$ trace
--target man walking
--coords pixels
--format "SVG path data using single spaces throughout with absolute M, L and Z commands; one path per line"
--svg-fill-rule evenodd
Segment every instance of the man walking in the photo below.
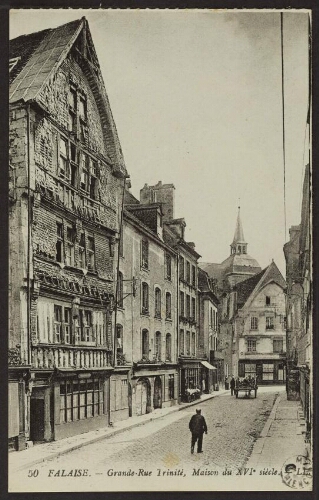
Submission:
M 234 394 L 235 382 L 234 376 L 232 376 L 230 383 L 231 393 L 231 397 Z
M 196 414 L 191 417 L 189 424 L 189 428 L 192 434 L 191 443 L 191 453 L 194 454 L 194 447 L 197 440 L 197 453 L 202 453 L 202 447 L 203 435 L 204 431 L 207 435 L 207 427 L 205 419 L 201 414 L 201 410 L 196 408 Z

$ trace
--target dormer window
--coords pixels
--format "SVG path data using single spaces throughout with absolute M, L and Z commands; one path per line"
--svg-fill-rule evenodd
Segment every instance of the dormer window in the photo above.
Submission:
M 271 304 L 271 300 L 270 296 L 266 296 L 266 306 L 270 306 Z

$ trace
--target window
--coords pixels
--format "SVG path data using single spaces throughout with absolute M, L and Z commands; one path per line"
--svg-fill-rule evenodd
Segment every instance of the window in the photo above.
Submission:
M 251 325 L 250 329 L 253 330 L 258 330 L 258 318 L 256 317 L 251 317 Z
M 87 251 L 88 263 L 88 267 L 91 271 L 92 270 L 95 268 L 95 252 L 94 239 L 92 236 L 88 236 L 87 240 L 88 246 Z
M 117 304 L 119 308 L 123 308 L 123 275 L 120 271 L 119 273 L 118 280 L 118 291 L 117 300 L 118 304 Z
M 166 294 L 166 319 L 171 319 L 171 295 L 168 291 Z
M 161 360 L 161 334 L 160 332 L 156 332 L 155 339 L 155 357 L 157 360 Z
M 74 266 L 74 239 L 75 233 L 73 228 L 68 226 L 67 228 L 66 235 L 66 265 L 70 266 Z
M 166 254 L 166 275 L 166 279 L 171 280 L 171 257 L 167 252 Z
M 59 343 L 61 342 L 62 338 L 62 306 L 55 305 L 54 308 L 54 342 Z
M 87 268 L 86 267 L 85 245 L 85 235 L 83 231 L 80 235 L 79 248 L 79 267 L 83 269 Z
M 87 342 L 91 342 L 94 341 L 93 333 L 92 312 L 89 310 L 80 310 L 81 326 L 81 341 Z
M 185 350 L 184 341 L 184 330 L 180 330 L 179 346 L 179 350 L 181 355 L 184 355 L 184 348 Z
M 161 290 L 158 288 L 156 288 L 155 291 L 155 317 L 157 318 L 161 318 Z
M 195 321 L 196 319 L 196 300 L 193 296 L 192 298 L 192 320 Z
M 79 117 L 84 123 L 87 119 L 87 105 L 85 96 L 81 95 L 79 97 Z
M 271 300 L 270 296 L 266 296 L 266 305 L 269 306 L 271 305 Z
M 65 343 L 70 344 L 71 340 L 71 308 L 63 307 L 59 305 L 54 305 L 54 343 Z
M 190 264 L 187 260 L 186 265 L 186 279 L 187 283 L 190 283 L 191 282 L 190 273 Z
M 168 393 L 169 399 L 174 399 L 174 374 L 169 374 L 168 387 Z
M 247 342 L 247 351 L 250 352 L 256 352 L 256 339 L 248 339 Z
M 276 353 L 282 353 L 283 351 L 283 339 L 274 339 L 273 342 L 273 352 Z
M 144 329 L 143 331 L 142 329 L 142 357 L 147 359 L 148 361 L 149 357 L 149 334 L 148 330 Z
M 266 318 L 266 330 L 270 330 L 274 329 L 274 320 L 273 316 L 269 316 L 267 317 Z
M 97 378 L 91 378 L 84 380 L 78 378 L 60 382 L 60 423 L 65 423 L 104 414 L 104 399 L 103 382 Z
M 184 259 L 181 255 L 179 261 L 179 275 L 181 280 L 184 280 Z
M 63 251 L 63 225 L 61 222 L 57 222 L 57 233 L 56 252 L 56 261 L 62 263 Z
M 180 292 L 180 315 L 183 316 L 185 315 L 185 309 L 184 309 L 185 307 L 184 302 L 185 304 L 184 297 L 184 292 Z
M 189 320 L 191 316 L 190 305 L 190 297 L 187 293 L 186 298 L 186 316 Z
M 69 89 L 69 106 L 75 113 L 77 110 L 77 95 L 76 88 L 72 86 Z
M 70 178 L 70 170 L 68 160 L 68 156 L 67 152 L 68 148 L 68 144 L 66 140 L 62 138 L 60 138 L 60 142 L 59 161 L 59 176 L 64 179 L 69 180 Z
M 195 356 L 196 352 L 196 333 L 194 332 L 192 332 L 192 338 L 191 355 L 194 356 Z
M 123 351 L 123 326 L 119 324 L 117 324 L 116 329 L 116 333 L 117 351 L 118 353 L 122 353 Z
M 169 334 L 166 334 L 166 361 L 171 361 L 171 334 L 167 333 Z
M 142 245 L 141 252 L 141 264 L 142 268 L 147 269 L 148 269 L 149 263 L 149 245 L 147 240 L 142 240 L 141 247 Z
M 196 268 L 193 264 L 192 269 L 192 284 L 195 288 L 196 286 Z
M 214 324 L 213 317 L 214 319 L 213 310 L 211 307 L 210 309 L 210 324 L 211 328 L 214 328 Z
M 82 152 L 81 159 L 81 171 L 80 184 L 80 188 L 87 193 L 89 192 L 89 161 L 87 155 L 83 154 Z
M 245 364 L 245 377 L 256 377 L 256 364 L 250 363 L 249 364 Z
M 144 282 L 143 284 L 142 282 L 142 314 L 147 314 L 149 311 L 149 289 L 148 284 Z
M 191 344 L 190 339 L 190 333 L 188 330 L 186 333 L 186 355 L 188 355 L 189 357 L 190 353 Z
M 273 380 L 273 377 L 274 365 L 272 364 L 263 363 L 263 372 L 262 376 L 263 380 Z
M 76 185 L 77 187 L 78 179 L 78 171 L 77 158 L 76 149 L 75 145 L 71 143 L 70 145 L 71 163 L 71 185 L 75 187 Z

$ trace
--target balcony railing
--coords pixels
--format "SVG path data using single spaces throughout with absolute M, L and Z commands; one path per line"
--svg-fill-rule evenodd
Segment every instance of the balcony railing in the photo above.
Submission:
M 111 351 L 106 348 L 91 348 L 87 349 L 71 346 L 59 346 L 49 345 L 41 346 L 32 347 L 32 367 L 39 369 L 69 368 L 72 369 L 90 369 L 107 367 L 111 367 Z

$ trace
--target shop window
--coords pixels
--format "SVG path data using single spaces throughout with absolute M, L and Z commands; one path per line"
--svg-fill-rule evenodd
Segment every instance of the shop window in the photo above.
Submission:
M 63 255 L 63 226 L 62 222 L 57 222 L 56 225 L 57 229 L 57 233 L 56 252 L 56 261 L 62 263 Z
M 184 306 L 185 308 L 184 292 L 180 292 L 180 315 L 183 316 L 185 315 L 185 311 Z
M 97 378 L 88 378 L 90 379 L 82 380 L 76 379 L 60 382 L 60 423 L 65 423 L 84 419 L 104 414 L 104 398 L 103 383 Z
M 147 283 L 143 282 L 142 285 L 142 314 L 148 314 L 149 312 L 149 288 Z
M 123 275 L 120 271 L 119 273 L 118 280 L 118 289 L 117 304 L 119 308 L 123 308 Z
M 141 245 L 141 264 L 142 268 L 147 269 L 149 268 L 149 245 L 147 240 L 142 240 Z
M 179 276 L 181 280 L 184 280 L 185 273 L 184 266 L 184 259 L 181 255 L 179 261 Z
M 258 330 L 258 318 L 256 317 L 251 317 L 251 328 L 249 329 L 254 330 Z
M 172 275 L 171 274 L 171 258 L 170 254 L 166 253 L 165 262 L 166 275 L 166 279 L 171 280 Z
M 266 318 L 266 330 L 273 330 L 274 328 L 274 318 L 273 316 L 269 316 L 267 317 Z
M 263 372 L 262 376 L 263 380 L 273 380 L 274 376 L 273 371 L 274 373 L 274 364 L 271 364 L 263 363 Z
M 143 331 L 142 329 L 142 357 L 148 360 L 149 358 L 149 334 L 148 330 L 144 329 Z
M 256 377 L 256 364 L 251 363 L 247 364 L 246 362 L 245 367 L 245 377 Z
M 273 352 L 276 353 L 282 353 L 283 351 L 283 339 L 274 339 L 273 342 Z
M 161 317 L 161 290 L 158 288 L 156 288 L 155 291 L 155 317 L 160 319 Z
M 174 399 L 174 374 L 169 374 L 169 376 L 168 385 L 169 399 Z
M 171 334 L 167 333 L 169 334 L 166 334 L 166 361 L 171 361 Z
M 155 357 L 157 360 L 161 360 L 161 334 L 160 332 L 156 332 L 155 337 Z
M 166 319 L 171 319 L 171 294 L 168 292 L 166 292 Z
M 180 330 L 179 339 L 179 351 L 181 355 L 184 355 L 185 350 L 184 341 L 184 330 Z
M 123 326 L 119 324 L 116 327 L 116 334 L 117 348 L 117 352 L 119 353 L 123 353 Z
M 256 352 L 256 340 L 254 339 L 248 339 L 247 342 L 247 351 L 250 352 Z

